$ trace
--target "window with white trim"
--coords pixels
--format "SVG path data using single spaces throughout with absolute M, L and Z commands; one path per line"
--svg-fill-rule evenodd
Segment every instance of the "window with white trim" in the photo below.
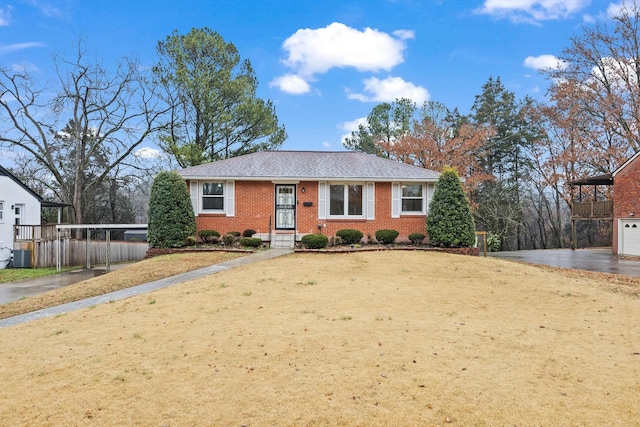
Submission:
M 0 222 L 3 222 L 4 220 L 4 201 L 0 201 Z
M 401 203 L 401 213 L 413 213 L 422 214 L 424 211 L 424 188 L 422 184 L 402 184 Z
M 224 192 L 225 182 L 203 182 L 202 185 L 202 211 L 212 210 L 219 211 L 224 211 L 224 201 L 225 197 Z
M 363 184 L 329 184 L 329 217 L 363 217 Z

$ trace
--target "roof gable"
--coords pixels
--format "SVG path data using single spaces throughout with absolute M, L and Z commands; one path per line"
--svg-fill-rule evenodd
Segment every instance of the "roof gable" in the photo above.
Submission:
M 615 176 L 619 173 L 627 166 L 634 161 L 640 155 L 640 151 L 638 151 L 626 161 L 617 169 L 613 172 L 612 176 L 615 178 Z
M 4 167 L 0 166 L 0 176 L 6 176 L 9 178 L 38 200 L 39 202 L 43 201 L 41 196 L 36 193 L 29 187 L 21 181 L 6 169 Z
M 290 151 L 262 151 L 254 153 L 183 169 L 177 172 L 186 179 L 204 179 L 208 178 L 227 179 L 262 180 L 315 180 L 410 181 L 436 182 L 440 174 L 431 170 L 359 152 L 346 151 L 336 152 Z

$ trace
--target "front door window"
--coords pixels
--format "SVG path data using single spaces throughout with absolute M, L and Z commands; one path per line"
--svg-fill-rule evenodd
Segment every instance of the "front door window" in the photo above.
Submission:
M 276 196 L 275 205 L 276 205 L 275 214 L 276 219 L 275 224 L 275 229 L 295 229 L 295 185 L 275 185 Z

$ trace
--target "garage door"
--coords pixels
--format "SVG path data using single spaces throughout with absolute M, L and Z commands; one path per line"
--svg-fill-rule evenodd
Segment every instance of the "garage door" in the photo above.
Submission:
M 640 256 L 640 219 L 622 219 L 620 224 L 622 229 L 620 246 L 619 249 L 619 254 L 625 255 Z

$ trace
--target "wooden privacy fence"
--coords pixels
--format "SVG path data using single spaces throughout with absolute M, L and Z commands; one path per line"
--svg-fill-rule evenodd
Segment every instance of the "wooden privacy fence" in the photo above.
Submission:
M 16 250 L 31 251 L 31 268 L 78 266 L 85 266 L 89 268 L 96 264 L 106 264 L 108 268 L 111 263 L 139 261 L 145 257 L 148 247 L 148 242 L 142 242 L 102 240 L 85 240 L 71 239 L 71 229 L 82 227 L 56 224 L 48 225 L 15 225 L 14 255 Z M 147 225 L 118 225 L 100 226 L 92 225 L 85 228 L 143 228 Z
M 60 267 L 106 264 L 107 241 L 91 241 L 87 244 L 87 240 L 60 239 Z M 14 243 L 14 250 L 31 250 L 31 266 L 35 268 L 57 267 L 58 244 L 57 240 L 49 241 L 23 241 Z M 145 257 L 149 244 L 145 242 L 133 242 L 111 241 L 109 245 L 109 255 L 111 263 L 140 261 Z M 87 263 L 87 253 L 90 257 Z

